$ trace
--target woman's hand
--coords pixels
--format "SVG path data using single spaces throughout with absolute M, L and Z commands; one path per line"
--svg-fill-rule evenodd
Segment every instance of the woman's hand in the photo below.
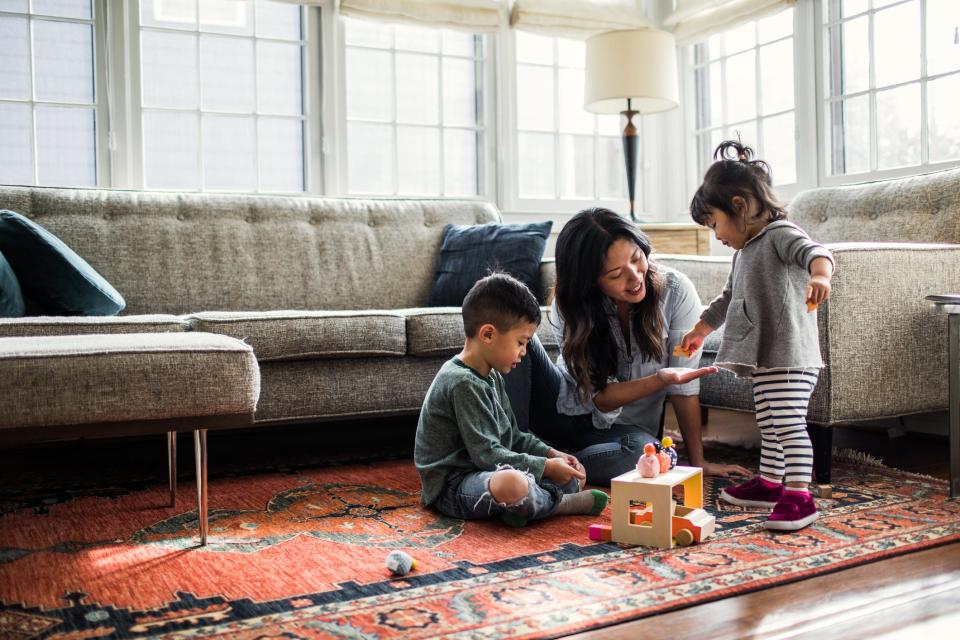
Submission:
M 570 465 L 566 459 L 562 457 L 547 458 L 545 466 L 543 476 L 551 480 L 559 486 L 567 485 L 572 478 L 577 478 L 582 486 L 586 476 L 582 466 L 577 461 L 578 469 Z
M 742 476 L 752 476 L 753 474 L 745 468 L 739 465 L 704 462 L 702 466 L 704 475 L 721 477 Z
M 666 368 L 658 370 L 656 375 L 665 385 L 679 385 L 701 377 L 705 375 L 716 373 L 719 368 L 712 366 L 695 369 L 683 368 Z

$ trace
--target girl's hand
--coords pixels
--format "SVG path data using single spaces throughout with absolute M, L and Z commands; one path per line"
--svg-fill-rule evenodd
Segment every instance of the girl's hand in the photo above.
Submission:
M 695 326 L 695 327 L 685 334 L 681 340 L 680 345 L 681 349 L 689 353 L 693 353 L 701 348 L 705 339 L 713 330 L 713 329 L 700 319 Z
M 705 475 L 722 477 L 741 476 L 745 477 L 754 475 L 743 467 L 739 465 L 704 462 L 702 466 L 704 476 Z
M 819 305 L 827 299 L 831 291 L 830 279 L 823 275 L 813 275 L 809 281 L 806 290 L 806 301 L 812 304 Z
M 657 371 L 656 375 L 662 382 L 668 385 L 674 385 L 683 384 L 706 375 L 712 374 L 718 371 L 717 367 L 711 366 L 709 367 L 702 367 L 697 369 L 683 368 L 664 368 Z
M 578 461 L 579 469 L 572 466 L 563 457 L 555 457 L 546 459 L 543 476 L 551 480 L 557 485 L 562 486 L 568 483 L 571 479 L 576 478 L 581 481 L 581 487 L 585 479 L 585 472 Z

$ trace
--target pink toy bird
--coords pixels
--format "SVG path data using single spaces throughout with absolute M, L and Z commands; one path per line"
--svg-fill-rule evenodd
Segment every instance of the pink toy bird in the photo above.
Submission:
M 660 472 L 660 462 L 656 454 L 656 450 L 653 444 L 648 443 L 644 447 L 644 453 L 640 457 L 637 464 L 637 469 L 641 477 L 650 478 L 658 476 Z

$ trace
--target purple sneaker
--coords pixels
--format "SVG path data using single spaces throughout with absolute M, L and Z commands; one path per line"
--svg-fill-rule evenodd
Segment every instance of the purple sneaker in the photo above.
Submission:
M 783 484 L 772 482 L 759 476 L 737 485 L 721 490 L 720 497 L 725 501 L 734 505 L 748 507 L 774 508 L 782 498 L 784 491 Z
M 818 516 L 817 508 L 812 495 L 805 491 L 785 491 L 783 495 L 764 525 L 766 529 L 782 531 L 795 531 L 807 526 L 816 520 Z

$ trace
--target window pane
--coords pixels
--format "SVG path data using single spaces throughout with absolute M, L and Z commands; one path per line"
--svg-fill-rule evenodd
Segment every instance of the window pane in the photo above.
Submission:
M 763 120 L 763 148 L 761 157 L 768 162 L 771 168 L 775 185 L 792 184 L 796 182 L 796 177 L 794 113 L 791 112 Z
M 252 40 L 211 36 L 200 36 L 200 59 L 202 90 L 201 95 L 202 109 L 209 110 L 250 113 L 254 111 L 254 61 Z
M 398 122 L 425 124 L 439 124 L 439 58 L 435 56 L 401 53 L 396 53 L 397 118 Z
M 198 4 L 198 15 L 200 30 L 210 32 L 237 35 L 253 35 L 252 5 L 250 0 L 201 0 Z
M 597 123 L 597 131 L 599 135 L 614 136 L 621 136 L 625 124 L 625 120 L 622 116 L 612 114 L 610 115 L 596 115 Z M 624 122 L 621 124 L 622 119 Z
M 561 197 L 566 198 L 574 198 L 589 199 L 594 197 L 595 190 L 594 179 L 594 138 L 590 136 L 561 135 L 560 140 L 560 175 Z
M 848 174 L 865 172 L 870 170 L 871 147 L 870 142 L 870 96 L 865 95 L 845 100 L 833 109 L 832 126 L 836 128 L 835 137 L 839 145 L 832 162 L 832 174 Z
M 554 48 L 553 39 L 550 37 L 538 35 L 523 31 L 515 31 L 516 53 L 516 57 L 518 62 L 542 64 L 550 65 L 554 63 Z
M 157 26 L 178 29 L 196 29 L 197 0 L 140 0 L 140 23 L 144 26 Z
M 31 97 L 30 48 L 29 39 L 28 20 L 24 18 L 0 17 L 0 41 L 3 45 L 0 49 L 0 98 L 29 100 Z
M 348 47 L 346 52 L 347 104 L 348 117 L 352 118 L 382 120 L 393 120 L 392 61 L 392 53 L 358 49 Z
M 146 188 L 196 190 L 199 186 L 200 167 L 198 158 L 199 124 L 197 115 L 193 113 L 161 112 L 146 111 L 143 116 L 144 142 L 145 182 Z
M 920 74 L 920 34 L 919 5 L 914 1 L 877 12 L 874 16 L 874 56 L 876 87 L 883 87 L 919 78 Z
M 395 46 L 396 50 L 421 52 L 430 53 L 435 53 L 439 52 L 439 45 L 440 31 L 434 28 L 424 28 L 407 25 L 395 25 Z
M 304 188 L 303 145 L 303 124 L 299 119 L 261 118 L 258 121 L 258 153 L 260 180 L 260 189 L 265 191 L 288 192 L 302 192 Z
M 32 13 L 40 15 L 52 16 L 81 19 L 92 19 L 91 3 L 90 0 L 33 0 L 32 5 Z
M 710 125 L 717 125 L 723 123 L 723 87 L 722 62 L 716 62 L 709 65 L 709 103 Z
M 956 74 L 929 82 L 927 87 L 928 101 L 929 153 L 931 162 L 954 160 L 960 158 L 960 111 L 957 107 L 957 100 L 960 95 L 960 75 Z
M 256 46 L 257 58 L 257 93 L 258 109 L 262 112 L 291 115 L 298 115 L 303 112 L 302 97 L 301 45 L 293 43 L 289 44 L 276 42 L 258 41 Z
M 13 12 L 26 13 L 28 10 L 28 0 L 0 0 L 0 11 Z
M 627 195 L 625 166 L 621 138 L 601 137 L 598 140 L 598 151 L 599 155 L 597 163 L 598 197 L 608 199 L 626 199 Z M 637 200 L 641 201 L 639 194 L 641 179 L 638 174 L 637 179 Z
M 839 50 L 831 50 L 831 56 L 842 65 L 843 73 L 838 86 L 839 92 L 833 95 L 847 94 L 862 91 L 869 88 L 869 20 L 867 16 L 842 24 L 842 39 L 839 45 Z
M 755 22 L 749 22 L 740 26 L 727 31 L 723 33 L 724 50 L 727 55 L 751 48 L 756 45 Z
M 198 89 L 196 36 L 191 34 L 183 34 L 145 30 L 141 34 L 141 55 L 143 103 L 145 107 L 163 107 L 193 109 L 198 108 Z
M 70 108 L 43 106 L 37 106 L 36 112 L 38 183 L 42 185 L 73 186 L 96 186 L 96 167 L 94 113 L 93 108 Z
M 719 145 L 726 137 L 723 129 L 718 128 L 698 136 L 698 161 L 699 175 L 703 175 L 714 160 L 714 152 Z
M 580 69 L 559 69 L 559 102 L 558 127 L 561 132 L 592 134 L 594 130 L 594 115 L 584 109 L 584 71 Z
M 729 58 L 726 62 L 726 79 L 727 122 L 733 122 L 756 117 L 756 86 L 755 51 L 749 51 Z
M 439 129 L 426 127 L 402 127 L 397 127 L 397 144 L 398 158 L 397 162 L 399 186 L 398 193 L 406 195 L 434 195 L 440 193 L 440 148 Z
M 782 11 L 772 16 L 759 20 L 758 23 L 759 43 L 764 43 L 788 36 L 793 33 L 793 25 L 794 13 L 792 9 Z
M 750 146 L 754 149 L 758 149 L 757 121 L 751 121 L 732 125 L 727 128 L 727 139 L 740 139 L 744 145 Z
M 442 50 L 445 55 L 467 56 L 472 57 L 476 55 L 476 49 L 475 42 L 477 37 L 472 34 L 450 30 L 445 30 L 442 34 Z
M 474 126 L 477 120 L 477 101 L 479 97 L 476 80 L 476 63 L 472 60 L 444 58 L 442 63 L 443 67 L 443 121 L 445 125 Z
M 558 50 L 558 65 L 562 67 L 566 67 L 582 69 L 585 67 L 585 41 L 562 38 L 558 38 L 557 42 Z
M 214 190 L 253 191 L 257 188 L 254 118 L 229 116 L 204 115 L 202 119 L 202 140 L 204 188 Z
M 552 199 L 556 197 L 555 188 L 555 159 L 554 138 L 552 134 L 518 133 L 518 140 L 519 182 L 518 191 L 520 197 L 545 198 Z
M 478 181 L 478 134 L 473 131 L 455 130 L 445 129 L 444 134 L 444 195 L 451 196 L 474 196 L 479 194 Z
M 526 130 L 554 130 L 554 73 L 551 67 L 537 67 L 526 65 L 518 65 L 517 74 L 518 128 Z
M 958 26 L 960 26 L 960 4 L 955 0 L 927 0 L 926 11 L 926 18 L 927 74 L 932 75 L 954 70 L 960 69 L 960 42 L 958 42 Z
M 32 120 L 31 106 L 22 104 L 0 104 L 0 147 L 3 151 L 0 155 L 0 184 L 18 184 L 25 185 L 34 183 L 33 167 Z
M 345 41 L 348 46 L 352 45 L 381 48 L 391 48 L 393 43 L 393 26 L 386 24 L 375 23 L 369 21 L 344 18 L 345 30 Z
M 919 83 L 876 93 L 877 131 L 877 169 L 885 169 L 920 164 L 920 130 L 921 116 Z
M 93 60 L 93 36 L 92 25 L 39 20 L 33 21 L 35 54 L 36 99 L 60 102 L 76 102 L 90 104 L 94 103 Z
M 348 142 L 348 188 L 351 193 L 375 194 L 386 195 L 395 193 L 393 175 L 394 144 L 392 127 L 387 125 L 347 122 Z
M 762 112 L 767 114 L 794 108 L 794 80 L 793 39 L 789 38 L 774 44 L 763 47 L 760 50 Z
M 257 0 L 255 7 L 256 23 L 256 36 L 261 37 L 289 40 L 301 40 L 301 15 L 299 6 L 273 1 Z

